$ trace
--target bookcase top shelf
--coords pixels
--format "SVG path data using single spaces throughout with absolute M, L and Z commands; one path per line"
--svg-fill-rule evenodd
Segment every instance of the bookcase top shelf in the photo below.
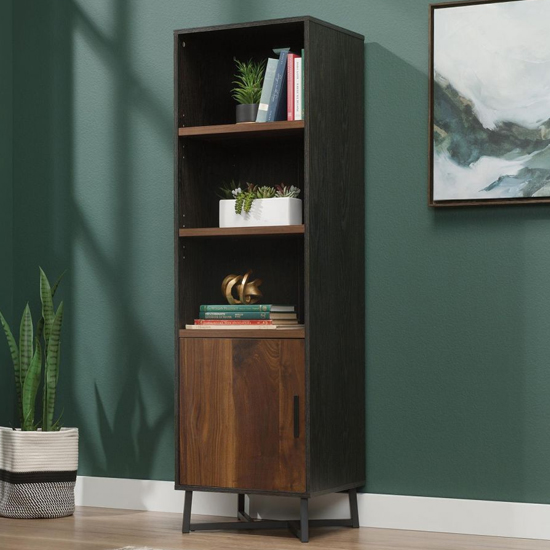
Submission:
M 275 330 L 249 329 L 218 329 L 204 329 L 200 330 L 194 329 L 183 329 L 179 331 L 179 338 L 223 338 L 270 339 L 305 339 L 305 329 L 279 329 Z
M 268 236 L 303 235 L 305 232 L 305 225 L 291 225 L 289 226 L 269 226 L 247 227 L 238 227 L 220 228 L 216 227 L 210 228 L 181 228 L 179 231 L 179 237 L 195 237 L 199 238 L 218 237 L 251 236 Z
M 192 28 L 175 30 L 173 35 L 177 36 L 197 34 L 221 33 L 226 34 L 233 32 L 242 33 L 248 30 L 258 29 L 264 35 L 274 30 L 280 33 L 280 28 L 291 27 L 309 22 L 317 24 L 364 41 L 364 36 L 358 33 L 311 16 L 310 15 L 301 16 L 249 22 Z
M 284 121 L 260 123 L 232 124 L 203 126 L 185 127 L 179 128 L 178 134 L 180 137 L 204 139 L 216 139 L 262 137 L 285 137 L 291 135 L 299 136 L 304 130 L 304 120 L 298 121 Z

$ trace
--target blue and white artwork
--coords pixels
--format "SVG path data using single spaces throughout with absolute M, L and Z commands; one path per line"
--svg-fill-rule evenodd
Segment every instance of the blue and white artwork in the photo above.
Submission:
M 433 140 L 432 192 L 434 201 L 550 198 L 550 0 L 517 0 L 505 2 L 434 8 L 432 136 Z

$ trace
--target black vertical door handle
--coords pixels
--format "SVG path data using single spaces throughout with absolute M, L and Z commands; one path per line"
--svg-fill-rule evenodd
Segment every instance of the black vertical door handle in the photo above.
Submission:
M 294 437 L 299 439 L 300 435 L 300 424 L 299 403 L 299 396 L 295 395 L 294 398 Z

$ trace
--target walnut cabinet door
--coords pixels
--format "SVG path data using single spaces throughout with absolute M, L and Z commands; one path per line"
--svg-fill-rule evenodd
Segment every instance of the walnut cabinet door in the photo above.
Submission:
M 180 484 L 185 485 L 284 492 L 304 492 L 306 488 L 305 425 L 305 372 L 304 341 L 299 339 L 248 339 L 180 338 Z

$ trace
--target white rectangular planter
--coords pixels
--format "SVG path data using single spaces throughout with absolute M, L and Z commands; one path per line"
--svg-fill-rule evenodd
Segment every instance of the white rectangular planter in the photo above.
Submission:
M 74 514 L 74 492 L 78 463 L 78 429 L 69 428 L 56 432 L 29 431 L 25 432 L 0 426 L 0 516 L 23 519 L 64 517 Z
M 269 199 L 255 199 L 249 213 L 242 212 L 240 215 L 235 212 L 235 200 L 221 200 L 219 204 L 219 227 L 243 227 L 266 226 L 275 226 L 298 225 L 302 224 L 302 200 L 295 198 L 271 198 Z

